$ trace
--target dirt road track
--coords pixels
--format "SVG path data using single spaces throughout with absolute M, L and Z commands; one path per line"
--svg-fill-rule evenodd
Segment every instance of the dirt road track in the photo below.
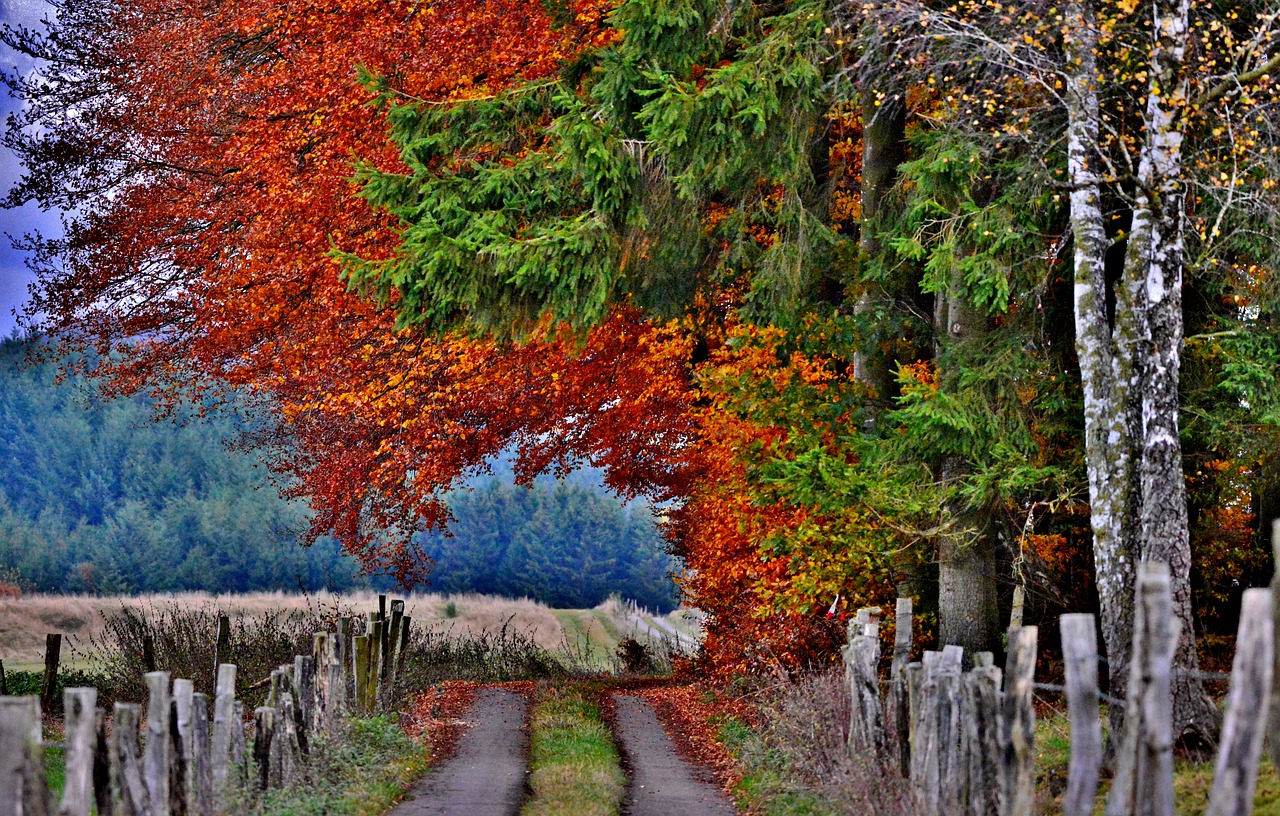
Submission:
M 461 736 L 456 755 L 440 767 L 430 771 L 401 804 L 389 811 L 385 816 L 512 816 L 518 812 L 524 797 L 526 777 L 525 726 L 528 714 L 528 704 L 524 697 L 511 691 L 490 688 L 479 691 L 475 703 L 466 716 L 471 725 Z
M 736 816 L 737 811 L 725 795 L 708 779 L 699 778 L 696 769 L 678 755 L 670 739 L 664 731 L 652 707 L 641 698 L 631 695 L 618 695 L 614 700 L 615 735 L 632 771 L 632 777 L 626 813 L 630 816 Z

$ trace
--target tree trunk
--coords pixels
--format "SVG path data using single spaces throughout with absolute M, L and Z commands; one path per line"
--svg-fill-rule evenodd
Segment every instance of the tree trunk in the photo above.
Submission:
M 1122 274 L 1116 288 L 1114 324 L 1107 320 L 1105 261 L 1107 245 L 1101 202 L 1100 116 L 1096 88 L 1097 19 L 1087 0 L 1072 0 L 1065 8 L 1068 19 L 1066 90 L 1071 214 L 1074 242 L 1076 341 L 1085 398 L 1086 451 L 1097 580 L 1112 690 L 1127 688 L 1133 621 L 1134 565 L 1139 556 L 1170 564 L 1176 611 L 1183 625 L 1175 665 L 1184 672 L 1175 678 L 1175 734 L 1213 741 L 1217 730 L 1216 710 L 1191 672 L 1197 668 L 1190 593 L 1190 554 L 1185 491 L 1177 426 L 1179 356 L 1182 339 L 1181 286 L 1183 211 L 1177 101 L 1163 98 L 1164 88 L 1185 96 L 1185 83 L 1179 78 L 1186 36 L 1187 0 L 1160 0 L 1152 45 L 1145 142 L 1141 151 L 1137 198 Z M 1121 712 L 1112 709 L 1112 733 L 1117 733 Z

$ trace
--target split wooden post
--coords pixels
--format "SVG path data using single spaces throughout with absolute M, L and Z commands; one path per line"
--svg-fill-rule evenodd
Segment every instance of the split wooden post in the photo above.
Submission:
M 975 667 L 964 677 L 965 723 L 965 743 L 968 803 L 967 816 L 990 816 L 1001 813 L 1003 798 L 1002 755 L 1000 737 L 1001 712 L 999 699 L 1002 676 L 1001 669 L 990 664 L 991 653 L 980 653 L 975 658 Z
M 97 690 L 93 688 L 66 688 L 63 694 L 65 762 L 65 783 L 58 811 L 59 816 L 89 816 L 93 794 L 93 767 L 97 732 L 96 713 Z
M 327 730 L 327 722 L 329 703 L 329 660 L 328 656 L 329 636 L 327 632 L 316 632 L 313 636 L 312 664 L 314 674 L 312 698 L 310 706 L 311 718 L 308 724 L 311 733 L 318 734 Z
M 1059 620 L 1064 660 L 1066 694 L 1070 724 L 1070 758 L 1067 787 L 1063 800 L 1063 816 L 1091 816 L 1094 810 L 1103 758 L 1103 749 L 1098 690 L 1098 656 L 1095 620 L 1093 614 L 1063 614 Z
M 192 720 L 193 715 L 194 683 L 191 679 L 180 678 L 173 681 L 173 701 L 176 728 L 180 750 L 176 754 L 181 768 L 183 808 L 190 814 L 193 798 L 193 770 L 192 759 L 194 738 Z
M 118 702 L 114 704 L 111 744 L 112 766 L 115 786 L 120 793 L 121 816 L 147 816 L 150 812 L 150 798 L 145 781 L 144 765 L 139 744 L 139 719 L 141 710 L 139 704 Z
M 1280 768 L 1280 649 L 1273 649 L 1272 685 L 1270 700 L 1266 742 L 1270 747 L 1270 752 L 1273 763 Z M 1280 565 L 1280 519 L 1275 519 L 1272 526 L 1273 565 Z M 1272 604 L 1272 632 L 1280 632 L 1280 601 Z M 1280 567 L 1274 570 L 1270 587 L 1274 598 L 1280 598 Z
M 1231 681 L 1212 787 L 1206 816 L 1249 816 L 1252 810 L 1264 729 L 1256 713 L 1269 709 L 1274 655 L 1274 630 L 1272 624 L 1272 592 L 1268 589 L 1247 589 L 1243 596 Z
M 293 720 L 297 735 L 297 742 L 302 755 L 309 755 L 310 723 L 313 716 L 315 689 L 315 663 L 312 657 L 303 655 L 295 656 L 293 679 L 294 701 L 294 715 Z
M 407 653 L 412 619 L 410 615 L 404 615 L 402 619 L 399 635 L 399 644 L 396 651 L 394 674 L 395 677 L 399 677 L 403 672 Z
M 961 708 L 961 665 L 964 651 L 959 647 L 948 646 L 944 651 L 944 659 L 937 668 L 935 704 L 936 708 L 934 741 L 936 745 L 938 772 L 937 778 L 938 790 L 936 797 L 939 814 L 961 813 L 966 800 L 967 762 L 962 759 L 960 748 L 962 735 L 960 718 Z
M 39 698 L 32 696 L 9 697 L 0 697 L 0 781 L 0 816 L 49 816 L 50 807 L 44 769 Z
M 229 617 L 224 614 L 218 615 L 213 666 L 215 682 L 215 686 L 223 664 L 229 663 L 231 658 L 230 637 L 230 626 Z
M 1035 762 L 1034 741 L 1035 717 L 1033 704 L 1034 674 L 1037 652 L 1038 629 L 1034 626 L 1025 626 L 1009 630 L 1008 640 L 1009 648 L 1004 680 L 1005 685 L 1001 725 L 1001 738 L 1003 757 L 1002 803 L 1004 816 L 1032 816 L 1035 788 Z
M 94 712 L 95 731 L 94 738 L 93 787 L 97 816 L 114 816 L 115 810 L 114 806 L 109 743 L 108 739 L 106 711 L 99 705 Z
M 385 635 L 385 621 L 380 618 L 371 622 L 370 634 L 368 642 L 369 656 L 367 682 L 368 686 L 365 698 L 367 708 L 366 714 L 375 713 L 379 703 L 380 673 Z
M 384 686 L 390 687 L 394 684 L 395 664 L 400 638 L 400 631 L 403 621 L 405 604 L 404 600 L 393 600 L 390 607 L 391 613 L 387 641 L 387 646 L 384 650 L 383 677 Z
M 266 790 L 270 784 L 272 771 L 271 765 L 273 736 L 274 738 L 276 713 L 274 709 L 268 706 L 260 706 L 255 711 L 255 727 L 253 749 L 253 755 L 256 765 L 258 786 L 260 790 Z
M 1171 816 L 1174 812 L 1171 672 L 1173 659 L 1179 638 L 1180 622 L 1174 613 L 1169 566 L 1163 563 L 1141 562 L 1138 570 L 1131 666 L 1125 705 L 1124 731 L 1116 757 L 1116 770 L 1106 804 L 1106 816 Z
M 233 725 L 231 729 L 230 752 L 229 760 L 232 768 L 236 768 L 242 784 L 247 784 L 249 771 L 247 759 L 247 750 L 244 723 L 244 704 L 240 701 L 235 701 L 233 705 Z
M 367 679 L 369 664 L 369 635 L 360 635 L 353 638 L 354 688 L 355 693 L 354 702 L 354 709 L 361 715 L 367 713 L 367 692 L 368 686 Z
M 899 761 L 899 772 L 904 777 L 908 777 L 910 769 L 910 716 L 906 674 L 912 645 L 913 601 L 910 597 L 897 598 L 895 610 L 895 630 L 893 658 L 890 670 L 890 695 Z
M 913 698 L 912 708 L 917 720 L 912 749 L 913 772 L 912 785 L 917 805 L 925 816 L 939 816 L 939 794 L 938 717 L 939 712 L 937 686 L 943 654 L 935 651 L 927 651 L 922 655 L 923 671 L 922 680 Z
M 188 798 L 189 804 L 189 813 L 195 816 L 214 816 L 214 803 L 212 777 L 210 719 L 210 710 L 209 697 L 202 693 L 194 693 L 192 703 L 192 750 L 190 762 L 191 771 L 188 776 L 191 781 Z
M 354 700 L 352 684 L 350 678 L 354 669 L 351 634 L 351 620 L 345 616 L 337 620 L 335 644 L 335 658 L 341 670 L 341 681 L 339 690 L 335 693 L 340 700 L 344 708 L 352 704 Z
M 211 775 L 213 789 L 220 802 L 223 795 L 228 775 L 228 767 L 233 728 L 242 731 L 242 724 L 236 719 L 235 708 L 235 689 L 237 669 L 235 664 L 219 664 L 215 699 L 211 743 Z
M 55 633 L 48 633 L 46 638 L 45 665 L 40 697 L 41 707 L 46 711 L 52 711 L 54 707 L 57 675 L 59 667 L 62 635 Z
M 883 720 L 878 681 L 878 669 L 880 653 L 878 623 L 855 623 L 849 626 L 849 640 L 843 651 L 846 681 L 851 695 L 850 724 L 848 749 L 855 754 L 869 753 L 873 756 L 880 756 L 883 748 Z
M 163 671 L 147 672 L 144 676 L 148 690 L 147 717 L 147 739 L 144 756 L 144 772 L 149 799 L 151 816 L 169 816 L 171 787 L 169 773 L 172 757 L 172 747 L 169 732 L 171 703 L 170 690 L 170 673 Z

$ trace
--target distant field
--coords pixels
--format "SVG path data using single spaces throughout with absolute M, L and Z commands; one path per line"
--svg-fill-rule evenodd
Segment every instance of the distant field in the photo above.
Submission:
M 233 615 L 257 616 L 272 613 L 307 615 L 309 610 L 335 608 L 358 615 L 377 609 L 377 593 L 365 592 L 336 595 L 321 593 L 306 595 L 276 592 L 221 596 L 202 593 L 157 594 L 132 597 L 108 596 L 29 595 L 19 599 L 0 599 L 0 658 L 6 669 L 30 669 L 42 665 L 46 633 L 61 633 L 64 637 L 63 662 L 79 665 L 103 629 L 104 616 L 128 607 L 142 611 L 178 603 L 186 607 L 203 607 Z M 403 598 L 415 624 L 451 630 L 456 634 L 498 629 L 505 624 L 527 632 L 541 645 L 553 649 L 566 645 L 585 649 L 598 656 L 611 654 L 620 639 L 630 634 L 678 639 L 686 646 L 694 644 L 700 634 L 698 613 L 680 609 L 668 616 L 656 616 L 610 600 L 590 610 L 554 610 L 538 602 L 469 594 L 389 594 L 389 598 Z

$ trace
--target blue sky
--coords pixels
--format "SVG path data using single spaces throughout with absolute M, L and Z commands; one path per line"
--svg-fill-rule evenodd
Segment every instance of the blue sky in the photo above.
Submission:
M 14 311 L 21 308 L 27 299 L 27 288 L 31 277 L 23 262 L 24 256 L 11 248 L 7 235 L 19 236 L 36 229 L 46 234 L 57 234 L 60 230 L 60 221 L 57 213 L 42 213 L 33 205 L 14 210 L 0 210 L 0 319 L 0 337 L 10 336 L 15 326 Z M 35 27 L 50 8 L 43 0 L 0 0 L 0 23 Z M 7 192 L 13 181 L 19 177 L 21 169 L 15 156 L 0 147 L 0 191 Z M 35 67 L 0 44 L 0 67 L 7 71 L 15 69 L 26 71 Z M 18 107 L 20 101 L 9 98 L 0 88 L 0 120 Z

